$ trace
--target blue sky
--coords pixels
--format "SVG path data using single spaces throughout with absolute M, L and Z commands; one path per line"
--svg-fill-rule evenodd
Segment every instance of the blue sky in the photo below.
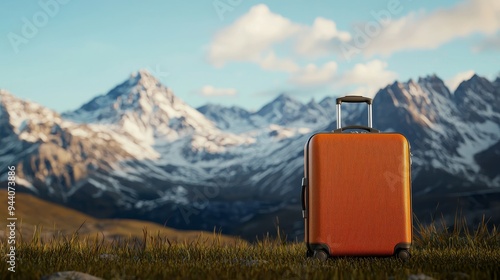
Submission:
M 371 1 L 331 1 L 275 0 L 263 2 L 243 0 L 171 1 L 104 1 L 50 0 L 28 1 L 4 0 L 0 4 L 0 87 L 19 97 L 36 102 L 60 112 L 75 109 L 95 96 L 105 93 L 139 69 L 147 68 L 178 96 L 194 107 L 209 103 L 237 105 L 254 111 L 281 93 L 285 92 L 304 102 L 314 99 L 319 101 L 325 96 L 338 96 L 348 94 L 374 95 L 378 89 L 396 80 L 404 81 L 435 73 L 452 86 L 476 73 L 491 80 L 500 74 L 500 1 L 483 0 L 441 1 L 393 0 Z

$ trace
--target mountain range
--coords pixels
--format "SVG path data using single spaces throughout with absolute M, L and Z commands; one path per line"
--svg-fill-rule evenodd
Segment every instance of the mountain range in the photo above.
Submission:
M 98 218 L 120 218 L 148 220 L 176 228 L 210 230 L 216 227 L 227 233 L 254 239 L 256 235 L 276 232 L 276 223 L 292 238 L 301 238 L 303 231 L 300 209 L 300 182 L 303 175 L 303 148 L 308 138 L 315 132 L 333 130 L 335 126 L 335 97 L 327 97 L 319 102 L 312 100 L 305 104 L 283 93 L 254 113 L 242 108 L 209 104 L 196 109 L 188 105 L 147 71 L 139 70 L 106 94 L 95 97 L 77 110 L 60 114 L 35 103 L 20 99 L 5 90 L 0 90 L 0 181 L 7 182 L 7 166 L 16 165 L 19 191 L 29 192 L 43 199 L 73 208 Z M 485 214 L 494 223 L 500 223 L 500 99 L 500 78 L 492 81 L 476 75 L 460 84 L 452 93 L 438 76 L 432 75 L 407 82 L 395 82 L 378 91 L 373 100 L 373 126 L 385 132 L 398 131 L 409 139 L 412 149 L 412 187 L 414 211 L 419 220 L 427 221 L 439 213 L 451 221 L 457 211 L 461 211 L 470 223 L 477 223 Z M 365 106 L 346 104 L 343 108 L 343 124 L 366 124 Z

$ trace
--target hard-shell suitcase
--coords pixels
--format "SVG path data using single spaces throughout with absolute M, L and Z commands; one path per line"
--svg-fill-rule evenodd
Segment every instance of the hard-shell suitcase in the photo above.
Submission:
M 305 240 L 307 247 L 307 256 L 325 260 L 330 256 L 395 256 L 408 260 L 412 237 L 411 172 L 411 157 L 409 141 L 400 133 L 382 133 L 372 127 L 372 99 L 359 96 L 348 96 L 337 99 L 337 129 L 332 132 L 316 133 L 309 138 L 304 148 L 304 177 L 302 181 L 302 206 L 305 225 Z M 344 102 L 368 104 L 368 126 L 351 126 L 341 127 L 341 104 Z M 360 133 L 345 133 L 351 129 L 364 130 Z

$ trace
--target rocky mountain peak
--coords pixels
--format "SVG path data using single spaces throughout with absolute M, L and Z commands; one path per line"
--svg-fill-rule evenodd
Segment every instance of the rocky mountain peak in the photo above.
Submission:
M 157 80 L 149 71 L 149 70 L 142 68 L 135 72 L 130 75 L 132 77 L 130 78 L 143 79 L 152 79 Z
M 145 121 L 153 115 L 167 114 L 166 118 L 169 119 L 175 115 L 174 103 L 183 104 L 183 101 L 177 100 L 172 91 L 163 85 L 150 73 L 146 70 L 142 69 L 130 75 L 129 79 L 123 82 L 108 92 L 107 94 L 98 96 L 94 98 L 80 108 L 73 112 L 64 113 L 65 117 L 77 122 L 84 123 L 118 123 L 127 115 L 141 118 Z
M 247 139 L 225 133 L 218 129 L 215 124 L 198 111 L 187 104 L 179 98 L 175 96 L 173 92 L 162 84 L 146 70 L 140 70 L 131 75 L 129 79 L 112 89 L 109 93 L 96 97 L 76 111 L 64 114 L 65 117 L 79 123 L 98 123 L 108 125 L 113 128 L 120 134 L 132 136 L 139 142 L 149 146 L 158 143 L 172 142 L 178 139 L 187 137 L 192 139 L 192 146 L 185 149 L 206 150 L 210 152 L 224 150 L 224 147 L 247 141 Z
M 283 93 L 269 103 L 263 106 L 256 114 L 267 120 L 267 122 L 275 124 L 282 125 L 293 122 L 296 119 L 301 117 L 301 112 L 305 111 L 305 105 L 289 96 L 288 94 Z
M 138 86 L 144 88 L 142 89 L 146 89 L 165 88 L 157 78 L 151 74 L 148 70 L 144 69 L 140 69 L 140 70 L 136 72 L 131 74 L 129 79 L 125 82 L 130 86 L 132 87 L 136 87 Z
M 107 95 L 110 99 L 124 99 L 129 101 L 138 102 L 139 99 L 164 99 L 162 100 L 154 100 L 155 102 L 160 101 L 167 101 L 172 102 L 175 98 L 171 90 L 166 87 L 154 76 L 146 69 L 142 69 L 130 75 L 129 79 L 120 84 L 110 91 Z
M 274 115 L 279 114 L 286 114 L 291 111 L 296 110 L 305 105 L 285 93 L 282 93 L 276 98 L 272 101 L 261 108 L 257 113 L 262 116 L 272 114 Z
M 62 121 L 60 115 L 56 112 L 31 101 L 23 100 L 11 94 L 5 90 L 0 90 L 0 117 L 6 122 L 10 123 L 16 133 L 20 134 L 26 130 L 27 125 L 35 126 L 43 124 L 51 125 L 53 123 Z M 32 135 L 25 140 L 28 140 L 36 141 L 39 137 L 31 137 Z
M 477 75 L 474 75 L 468 80 L 461 83 L 456 90 L 453 99 L 454 102 L 460 111 L 469 112 L 463 117 L 476 121 L 483 122 L 489 118 L 491 114 L 490 111 L 500 113 L 500 97 L 498 94 L 498 90 L 493 83 L 486 79 Z
M 9 95 L 11 95 L 8 91 L 4 89 L 0 89 L 0 96 Z
M 496 77 L 496 78 L 493 83 L 495 86 L 496 87 L 500 89 L 500 76 Z
M 313 98 L 307 103 L 307 106 L 311 107 L 315 107 L 320 106 L 318 102 Z
M 442 81 L 435 73 L 433 74 L 427 75 L 423 77 L 419 77 L 418 80 L 419 83 L 424 82 L 442 82 Z
M 445 84 L 443 80 L 439 78 L 436 74 L 433 74 L 422 78 L 421 76 L 418 80 L 418 84 L 423 88 L 427 89 L 427 91 L 431 94 L 429 95 L 437 94 L 443 96 L 447 98 L 451 98 L 452 95 L 448 88 Z
M 292 101 L 293 99 L 289 94 L 285 93 L 281 93 L 274 101 L 287 102 Z
M 494 92 L 495 91 L 494 86 L 494 84 L 485 78 L 481 77 L 476 74 L 474 74 L 470 79 L 462 82 L 456 90 L 462 92 L 467 90 L 468 89 L 475 91 L 482 92 L 486 91 L 490 92 Z

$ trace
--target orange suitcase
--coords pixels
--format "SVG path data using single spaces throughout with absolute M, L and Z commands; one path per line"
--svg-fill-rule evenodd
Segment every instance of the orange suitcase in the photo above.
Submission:
M 331 256 L 396 256 L 402 259 L 409 259 L 412 236 L 411 177 L 411 156 L 409 143 L 403 135 L 396 133 L 382 133 L 372 128 L 372 99 L 359 96 L 347 96 L 337 99 L 337 129 L 332 132 L 317 133 L 311 136 L 305 145 L 304 156 L 304 177 L 302 181 L 302 207 L 305 224 L 305 241 L 307 245 L 307 256 L 324 260 Z M 348 126 L 341 128 L 341 102 L 368 103 L 368 126 Z M 367 133 L 345 133 L 351 129 L 363 130 Z

